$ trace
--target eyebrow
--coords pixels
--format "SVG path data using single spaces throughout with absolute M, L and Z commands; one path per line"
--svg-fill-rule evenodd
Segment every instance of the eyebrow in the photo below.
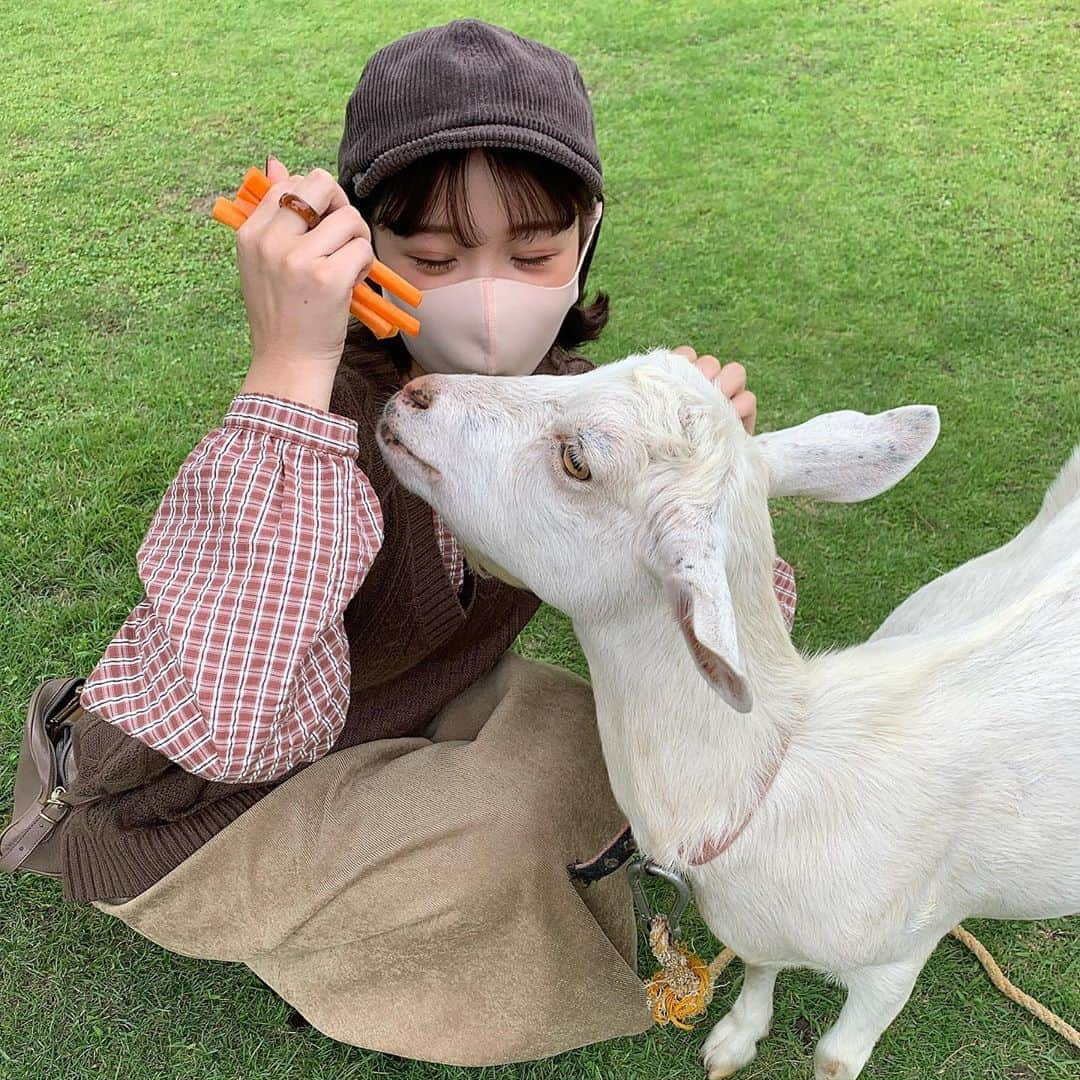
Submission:
M 533 221 L 520 223 L 510 231 L 510 239 L 518 239 L 539 234 L 555 235 L 565 230 L 557 222 L 547 221 Z
M 546 221 L 529 221 L 518 224 L 510 230 L 509 236 L 511 240 L 521 239 L 539 234 L 547 234 L 553 236 L 565 230 L 556 222 Z M 427 223 L 420 226 L 415 232 L 422 234 L 452 235 L 455 230 L 448 224 Z

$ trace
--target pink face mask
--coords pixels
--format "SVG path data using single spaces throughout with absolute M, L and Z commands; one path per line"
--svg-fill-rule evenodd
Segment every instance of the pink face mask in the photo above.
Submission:
M 410 354 L 427 372 L 502 375 L 527 375 L 534 371 L 553 344 L 567 312 L 577 300 L 579 274 L 602 214 L 602 204 L 598 202 L 573 277 L 562 286 L 546 287 L 511 279 L 492 277 L 474 278 L 424 291 L 420 309 L 412 309 L 389 293 L 387 298 L 411 314 L 419 314 L 422 327 L 416 337 L 401 335 Z

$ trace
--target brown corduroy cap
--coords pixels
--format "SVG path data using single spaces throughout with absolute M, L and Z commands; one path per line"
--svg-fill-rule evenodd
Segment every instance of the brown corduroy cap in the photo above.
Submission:
M 559 163 L 578 175 L 598 199 L 602 197 L 603 183 L 591 106 L 582 77 L 574 61 L 559 50 L 477 19 L 464 19 L 408 34 L 381 49 L 370 58 L 346 107 L 345 128 L 338 155 L 338 184 L 361 199 L 382 180 L 427 154 L 441 150 L 489 146 L 529 150 Z

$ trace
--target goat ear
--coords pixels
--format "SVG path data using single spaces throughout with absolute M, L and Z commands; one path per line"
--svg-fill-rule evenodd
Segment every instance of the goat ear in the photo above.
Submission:
M 874 497 L 898 483 L 924 458 L 936 441 L 941 426 L 935 406 L 911 405 L 872 415 L 851 411 L 825 413 L 795 427 L 756 436 L 754 441 L 769 466 L 769 497 L 804 495 L 831 502 L 855 502 Z
M 734 610 L 723 560 L 719 553 L 686 553 L 676 558 L 667 582 L 676 617 L 691 653 L 701 674 L 733 709 L 745 713 L 752 709 L 752 692 L 741 667 Z

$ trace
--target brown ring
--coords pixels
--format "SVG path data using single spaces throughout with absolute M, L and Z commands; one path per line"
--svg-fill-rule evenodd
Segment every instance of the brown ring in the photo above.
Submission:
M 286 192 L 279 198 L 279 206 L 284 207 L 291 210 L 304 220 L 310 230 L 322 220 L 322 216 L 309 204 L 295 193 Z

